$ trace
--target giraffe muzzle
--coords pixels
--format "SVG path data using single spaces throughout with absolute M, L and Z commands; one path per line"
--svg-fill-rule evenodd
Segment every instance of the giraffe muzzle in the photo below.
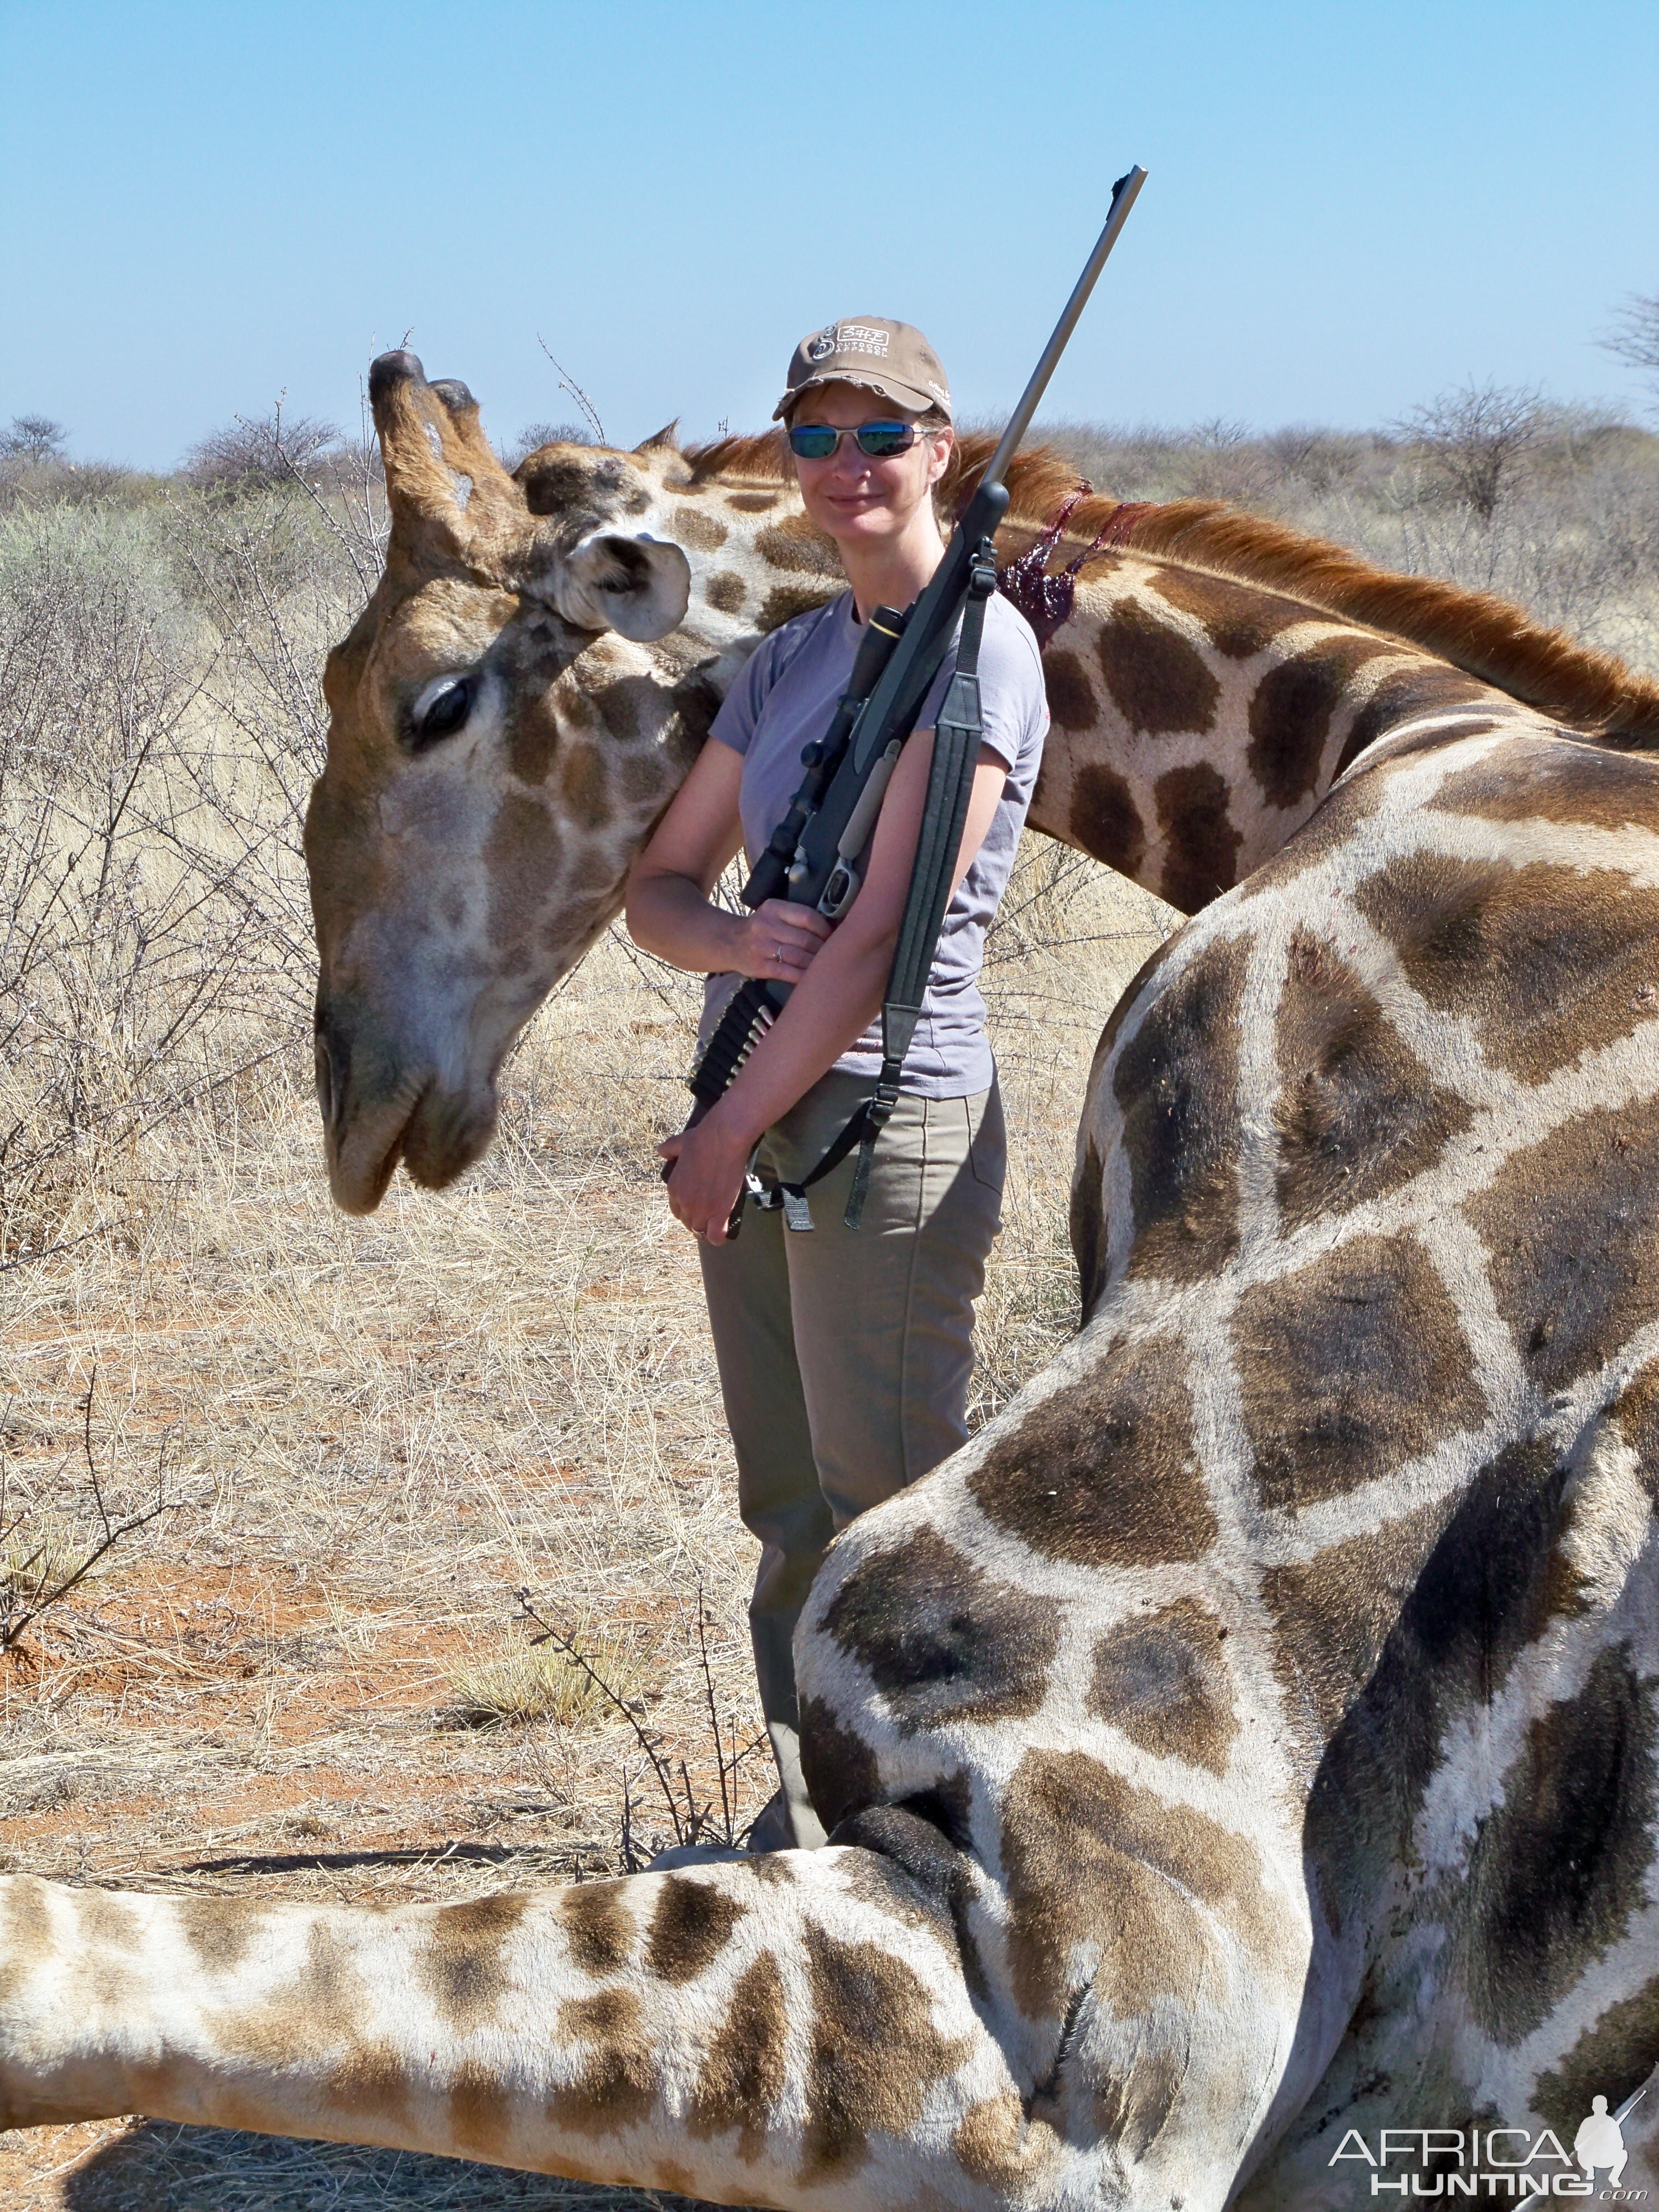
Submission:
M 446 1082 L 426 1060 L 409 1060 L 385 1050 L 354 1048 L 351 1025 L 319 1002 L 314 1054 L 315 1079 L 331 1196 L 343 1211 L 362 1217 L 378 1209 L 401 1161 L 417 1186 L 435 1191 L 449 1185 L 488 1150 L 497 1124 L 497 1096 L 494 1080 L 479 1077 Z
M 374 1054 L 353 1051 L 353 1025 L 319 994 L 313 1057 L 316 1094 L 324 1131 L 325 1155 L 331 1195 L 343 1212 L 363 1216 L 377 1209 L 404 1152 L 410 1120 L 426 1089 L 425 1080 L 389 1066 L 374 1067 Z

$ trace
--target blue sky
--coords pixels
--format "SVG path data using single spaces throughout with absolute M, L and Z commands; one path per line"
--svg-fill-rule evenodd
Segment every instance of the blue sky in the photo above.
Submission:
M 1623 295 L 1659 289 L 1659 13 L 1654 0 L 1349 0 L 1093 4 L 1091 0 L 840 0 L 840 5 L 542 0 L 266 1 L 0 0 L 0 418 L 38 410 L 69 425 L 73 451 L 164 465 L 208 428 L 270 404 L 350 421 L 367 361 L 409 331 L 430 374 L 464 376 L 497 436 L 570 415 L 538 334 L 592 392 L 613 440 L 634 441 L 677 414 L 692 435 L 764 422 L 796 337 L 836 314 L 896 314 L 921 324 L 943 354 L 965 410 L 1004 408 L 1016 394 L 1103 217 L 1112 178 L 1139 159 L 1152 176 L 1054 389 L 1052 410 L 1116 421 L 1376 423 L 1468 376 L 1638 404 L 1636 380 L 1591 343 Z

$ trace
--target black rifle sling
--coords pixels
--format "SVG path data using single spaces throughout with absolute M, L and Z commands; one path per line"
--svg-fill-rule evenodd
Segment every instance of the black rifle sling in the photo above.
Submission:
M 843 1220 L 849 1231 L 860 1228 L 875 1144 L 897 1103 L 902 1065 L 920 1018 L 951 890 L 952 871 L 961 843 L 983 731 L 977 666 L 987 603 L 996 584 L 994 548 L 986 540 L 975 555 L 954 671 L 935 730 L 928 784 L 918 844 L 882 1013 L 883 1065 L 875 1091 L 857 1110 L 811 1172 L 795 1183 L 763 1188 L 763 1204 L 782 1206 L 790 1227 L 811 1228 L 805 1192 L 839 1166 L 856 1144 L 860 1152 Z

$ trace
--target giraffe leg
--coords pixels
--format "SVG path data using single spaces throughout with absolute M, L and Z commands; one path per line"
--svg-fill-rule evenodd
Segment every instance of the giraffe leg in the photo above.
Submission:
M 451 2154 L 580 2179 L 664 2187 L 717 2201 L 907 2212 L 917 2203 L 992 2208 L 1015 2201 L 1164 2209 L 1174 2187 L 1188 2212 L 1220 2212 L 1268 2081 L 1239 2080 L 1238 2002 L 1214 2005 L 1216 1981 L 1237 1982 L 1216 1952 L 1182 2004 L 1117 2021 L 1109 1966 L 1088 1970 L 1049 2031 L 1006 2003 L 994 1956 L 967 1933 L 982 1873 L 964 1858 L 939 1881 L 879 1851 L 847 1844 L 568 1888 L 502 1893 L 454 1906 L 329 1908 L 76 1890 L 18 1875 L 0 1881 L 0 2126 L 41 2124 L 137 2112 L 175 2120 Z M 1148 1957 L 1190 1945 L 1189 1903 L 1171 1890 L 1171 1923 L 1132 1912 L 1104 1947 Z M 1258 1977 L 1252 1976 L 1251 2027 L 1262 2034 Z
M 18 1875 L 0 1885 L 0 2124 L 37 2125 L 136 2111 L 178 2120 L 460 2155 L 580 2178 L 657 2185 L 711 2198 L 793 2205 L 857 2179 L 849 2202 L 908 2206 L 917 2197 L 990 2201 L 963 2169 L 955 2142 L 983 2107 L 1006 2112 L 1012 2089 L 1006 2063 L 973 2008 L 951 1928 L 915 1884 L 867 1851 L 842 1849 L 434 1906 L 327 1908 L 71 1889 Z

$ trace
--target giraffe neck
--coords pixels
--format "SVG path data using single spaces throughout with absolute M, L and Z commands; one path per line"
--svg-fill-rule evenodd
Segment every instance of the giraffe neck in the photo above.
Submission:
M 1421 647 L 1310 604 L 1151 556 L 1108 555 L 1078 592 L 1076 606 L 1044 656 L 1052 723 L 1031 826 L 1089 852 L 1190 914 L 1261 867 L 1309 818 L 1346 772 L 1409 748 L 1504 727 L 1548 728 L 1548 720 L 1500 689 Z
M 823 605 L 848 588 L 834 543 L 808 520 L 793 482 L 691 466 L 675 454 L 665 470 L 647 526 L 685 548 L 693 569 L 690 602 L 678 635 L 707 655 L 723 689 L 761 638 L 794 617 Z
M 1190 914 L 1271 860 L 1354 763 L 1483 731 L 1551 727 L 1541 710 L 1424 645 L 1294 592 L 1242 580 L 1166 553 L 1136 547 L 1097 552 L 1024 516 L 1006 523 L 998 544 L 1006 567 L 1049 544 L 1049 603 L 1072 602 L 1046 644 L 1043 664 L 1053 724 L 1030 817 L 1031 827 L 1085 851 Z M 808 521 L 793 482 L 744 472 L 759 465 L 752 441 L 742 441 L 733 472 L 672 457 L 650 526 L 686 547 L 694 568 L 690 608 L 678 636 L 722 694 L 762 635 L 847 588 L 833 544 Z

